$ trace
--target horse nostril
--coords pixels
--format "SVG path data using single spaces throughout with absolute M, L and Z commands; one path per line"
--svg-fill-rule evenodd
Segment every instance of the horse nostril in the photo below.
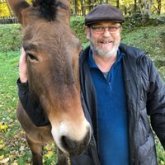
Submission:
M 77 146 L 77 142 L 76 142 L 65 136 L 62 136 L 61 138 L 62 144 L 65 149 L 69 151 L 71 151 L 75 150 L 75 149 Z
M 86 148 L 88 145 L 91 138 L 91 128 L 88 128 L 87 126 L 87 131 L 85 136 L 80 140 L 76 140 L 75 138 L 70 138 L 70 137 L 65 135 L 61 136 L 60 140 L 61 144 L 61 147 L 67 152 L 71 155 L 78 155 L 82 153 Z

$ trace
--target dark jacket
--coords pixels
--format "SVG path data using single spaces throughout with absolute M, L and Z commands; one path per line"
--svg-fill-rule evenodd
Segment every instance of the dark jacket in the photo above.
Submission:
M 129 117 L 129 133 L 130 159 L 131 165 L 157 165 L 155 148 L 153 134 L 150 125 L 150 120 L 153 129 L 157 135 L 165 149 L 165 85 L 161 79 L 151 60 L 145 55 L 145 53 L 135 48 L 131 47 L 121 44 L 119 49 L 125 54 L 123 58 L 123 65 L 124 77 L 126 92 L 127 106 Z M 80 53 L 80 80 L 85 114 L 89 121 L 90 121 L 94 131 L 94 135 L 89 146 L 88 150 L 83 154 L 79 156 L 72 158 L 72 165 L 100 165 L 99 160 L 97 152 L 97 126 L 96 113 L 97 111 L 94 86 L 93 86 L 87 61 L 87 57 L 89 53 L 89 48 Z M 25 97 L 26 96 L 20 96 L 20 99 Z M 23 105 L 25 105 L 23 98 L 22 100 Z M 19 94 L 23 92 L 20 91 Z M 27 105 L 27 98 L 26 103 Z

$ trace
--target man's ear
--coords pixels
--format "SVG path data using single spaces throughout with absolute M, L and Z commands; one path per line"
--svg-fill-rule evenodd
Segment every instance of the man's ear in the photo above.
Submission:
M 23 22 L 23 18 L 22 14 L 23 10 L 29 7 L 30 5 L 24 0 L 7 0 L 7 2 L 13 11 L 14 13 L 17 17 L 19 22 L 22 23 Z
M 90 32 L 90 28 L 87 26 L 85 26 L 85 31 L 86 37 L 89 41 L 91 35 Z

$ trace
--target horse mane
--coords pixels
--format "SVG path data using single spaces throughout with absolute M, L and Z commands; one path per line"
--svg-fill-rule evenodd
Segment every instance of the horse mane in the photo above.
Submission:
M 33 7 L 37 7 L 39 10 L 41 17 L 45 18 L 46 20 L 51 21 L 55 20 L 56 16 L 57 8 L 59 6 L 59 2 L 56 1 L 58 0 L 33 0 L 32 3 Z

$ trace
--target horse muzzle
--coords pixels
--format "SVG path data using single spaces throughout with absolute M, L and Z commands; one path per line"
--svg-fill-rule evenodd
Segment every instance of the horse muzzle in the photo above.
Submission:
M 52 134 L 55 142 L 58 148 L 64 153 L 71 156 L 76 155 L 78 155 L 82 153 L 87 147 L 90 141 L 92 132 L 90 124 L 86 121 L 86 125 L 85 128 L 81 128 L 77 129 L 77 130 L 71 127 L 71 129 L 70 131 L 67 123 L 62 123 L 60 127 L 61 128 L 53 128 L 52 126 Z
M 87 132 L 86 136 L 82 139 L 84 140 L 78 141 L 77 141 L 66 136 L 62 136 L 61 139 L 61 143 L 63 148 L 68 152 L 70 156 L 77 155 L 81 154 L 87 147 L 90 141 L 91 137 L 91 132 L 90 128 Z

